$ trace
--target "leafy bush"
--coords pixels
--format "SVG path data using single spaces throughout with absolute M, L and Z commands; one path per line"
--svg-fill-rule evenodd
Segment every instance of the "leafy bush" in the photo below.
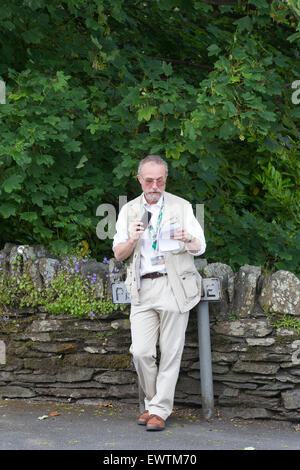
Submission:
M 112 203 L 117 210 L 119 194 L 133 198 L 140 190 L 135 178 L 138 161 L 149 152 L 165 155 L 170 167 L 168 189 L 196 204 L 205 204 L 205 232 L 208 243 L 206 258 L 236 265 L 246 262 L 265 265 L 268 269 L 289 269 L 300 275 L 299 224 L 300 191 L 299 186 L 299 128 L 300 106 L 292 102 L 292 84 L 299 76 L 299 9 L 296 0 L 249 0 L 247 4 L 223 5 L 221 0 L 209 6 L 206 2 L 175 0 L 93 0 L 89 1 L 3 0 L 0 14 L 0 77 L 7 83 L 7 104 L 0 106 L 0 203 L 1 229 L 0 242 L 39 243 L 62 252 L 82 241 L 87 242 L 94 256 L 111 255 L 111 240 L 98 240 L 96 234 L 96 209 L 102 203 Z

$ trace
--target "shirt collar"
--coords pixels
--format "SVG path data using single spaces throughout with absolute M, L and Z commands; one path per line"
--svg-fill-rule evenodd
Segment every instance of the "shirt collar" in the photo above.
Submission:
M 157 202 L 156 204 L 149 204 L 146 200 L 144 194 L 144 192 L 142 198 L 143 202 L 143 206 L 148 210 L 151 212 L 151 208 L 161 208 L 164 198 L 164 193 L 162 194 L 160 198 Z

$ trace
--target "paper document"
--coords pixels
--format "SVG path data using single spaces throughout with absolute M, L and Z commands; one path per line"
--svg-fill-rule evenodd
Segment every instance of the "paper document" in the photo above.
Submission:
M 179 249 L 180 247 L 179 241 L 172 238 L 171 237 L 174 233 L 176 231 L 180 228 L 179 224 L 176 223 L 166 227 L 162 227 L 159 236 L 159 251 L 162 252 L 171 251 L 175 251 Z

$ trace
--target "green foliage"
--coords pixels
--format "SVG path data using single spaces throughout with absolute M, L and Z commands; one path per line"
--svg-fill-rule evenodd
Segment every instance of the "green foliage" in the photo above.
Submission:
M 118 309 L 118 305 L 113 304 L 107 289 L 107 283 L 100 299 L 98 299 L 95 290 L 96 276 L 92 276 L 83 277 L 80 273 L 80 265 L 87 260 L 66 257 L 61 270 L 51 284 L 46 290 L 44 304 L 45 308 L 49 313 L 58 314 L 68 314 L 75 317 L 86 317 L 93 318 L 98 315 L 107 315 Z
M 7 104 L 0 106 L 0 208 L 1 242 L 39 243 L 61 252 L 85 239 L 95 256 L 111 255 L 111 240 L 99 241 L 96 235 L 96 208 L 103 202 L 117 205 L 119 195 L 135 196 L 140 190 L 135 178 L 138 162 L 147 153 L 160 153 L 168 159 L 169 168 L 168 190 L 189 199 L 193 204 L 205 204 L 205 232 L 208 243 L 206 256 L 209 260 L 227 262 L 236 268 L 245 262 L 264 265 L 269 269 L 288 269 L 300 275 L 299 235 L 300 207 L 299 171 L 300 161 L 299 128 L 300 106 L 292 102 L 292 84 L 300 76 L 299 53 L 300 31 L 298 0 L 251 0 L 246 4 L 212 6 L 200 1 L 166 0 L 93 0 L 87 1 L 3 0 L 0 14 L 0 77 L 7 83 Z
M 1 286 L 0 302 L 0 306 L 1 310 L 5 311 L 9 308 L 29 306 L 36 306 L 41 303 L 41 299 L 38 292 L 34 287 L 29 276 L 25 274 L 19 278 L 12 276 L 9 278 L 5 276 L 1 276 L 0 280 Z
M 282 328 L 291 329 L 295 331 L 295 332 L 299 334 L 300 332 L 300 320 L 290 315 L 285 314 L 280 318 L 276 320 L 272 323 L 272 327 L 277 328 Z
M 87 258 L 82 258 L 74 256 L 70 257 L 68 256 L 63 258 L 61 268 L 49 286 L 41 290 L 35 286 L 30 276 L 25 270 L 9 275 L 3 271 L 0 275 L 0 311 L 5 313 L 14 308 L 43 306 L 47 312 L 54 314 L 65 314 L 80 318 L 89 318 L 93 319 L 103 315 L 107 315 L 118 309 L 125 310 L 126 306 L 120 306 L 113 304 L 108 287 L 108 280 L 103 285 L 103 291 L 99 294 L 96 290 L 96 281 L 99 288 L 99 280 L 96 279 L 96 275 L 87 275 L 86 277 L 80 274 L 80 266 L 87 261 Z M 15 268 L 20 264 L 17 259 Z

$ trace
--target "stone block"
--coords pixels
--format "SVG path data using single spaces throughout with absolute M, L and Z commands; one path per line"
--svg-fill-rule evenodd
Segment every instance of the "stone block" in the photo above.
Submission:
M 94 369 L 88 368 L 71 367 L 69 368 L 65 368 L 58 371 L 57 376 L 57 381 L 66 382 L 74 382 L 87 381 L 91 380 L 92 377 L 94 372 Z
M 300 389 L 294 389 L 296 390 L 291 390 L 284 392 L 281 394 L 284 406 L 287 409 L 300 409 Z
M 52 281 L 56 275 L 61 265 L 59 261 L 57 259 L 51 258 L 41 258 L 38 263 L 40 275 L 42 276 L 43 280 L 45 286 L 48 287 L 50 286 Z
M 255 304 L 257 288 L 257 284 L 259 279 L 261 275 L 261 268 L 259 267 L 248 265 L 243 265 L 240 269 L 236 277 L 235 282 L 235 287 L 233 303 L 233 313 L 241 317 L 246 317 L 250 316 L 254 308 Z
M 236 321 L 224 321 L 217 324 L 213 327 L 216 333 L 230 336 L 243 337 L 263 337 L 268 335 L 272 333 L 273 329 L 268 320 L 244 319 Z
M 280 270 L 265 278 L 263 282 L 261 294 L 259 297 L 259 303 L 262 308 L 274 313 L 280 313 L 300 316 L 300 280 L 291 272 Z
M 5 398 L 31 398 L 33 397 L 37 394 L 29 388 L 26 388 L 18 386 L 10 385 L 5 385 L 7 386 L 0 387 L 0 397 Z
M 281 366 L 277 364 L 267 363 L 244 362 L 238 362 L 233 366 L 232 370 L 235 372 L 243 373 L 244 372 L 248 373 L 261 374 L 267 375 L 272 374 L 276 374 Z
M 47 320 L 34 320 L 31 325 L 27 331 L 32 332 L 38 332 L 40 333 L 52 331 L 57 331 L 63 328 L 63 324 L 61 321 L 53 319 L 49 319 Z
M 116 371 L 107 371 L 103 373 L 95 376 L 94 379 L 98 382 L 106 384 L 116 385 L 121 384 L 128 384 L 135 383 L 136 381 L 136 376 L 135 374 L 130 372 Z

